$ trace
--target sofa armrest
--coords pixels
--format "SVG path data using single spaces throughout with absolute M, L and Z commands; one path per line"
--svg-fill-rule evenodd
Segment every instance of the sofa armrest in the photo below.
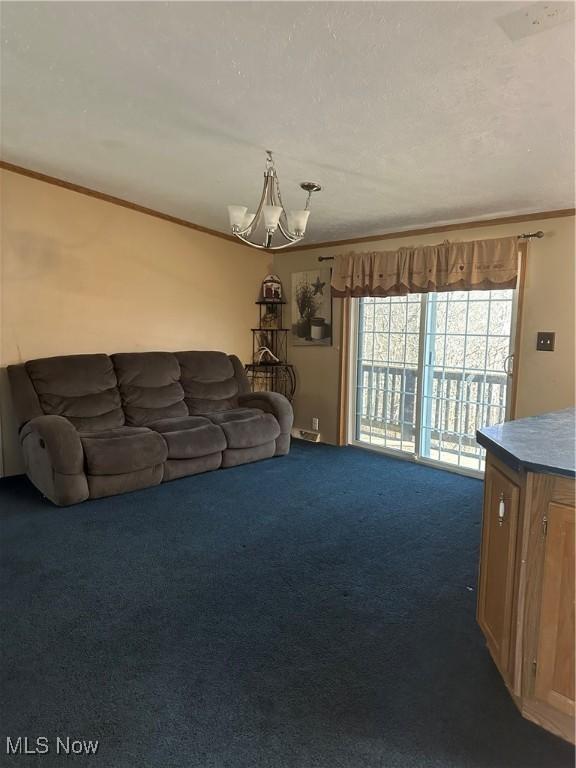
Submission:
M 84 453 L 78 432 L 69 420 L 59 415 L 42 415 L 34 418 L 25 424 L 20 433 L 20 442 L 26 455 L 27 443 L 33 442 L 41 451 L 45 451 L 54 471 L 66 475 L 75 475 L 83 472 L 84 458 Z
M 290 432 L 293 422 L 293 411 L 292 406 L 288 399 L 282 394 L 274 392 L 250 392 L 252 393 L 240 394 L 238 399 L 240 407 L 249 407 L 258 408 L 265 412 L 273 414 L 279 422 L 281 433 L 285 434 Z
M 41 492 L 46 497 L 59 506 L 65 506 L 81 502 L 89 497 L 88 481 L 84 471 L 84 453 L 79 435 L 72 423 L 62 416 L 54 415 L 41 415 L 30 420 L 23 427 L 20 433 L 20 442 L 29 479 Z

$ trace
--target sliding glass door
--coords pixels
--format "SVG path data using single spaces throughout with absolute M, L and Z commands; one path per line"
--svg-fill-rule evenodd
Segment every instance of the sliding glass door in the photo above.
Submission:
M 416 395 L 418 387 L 421 310 L 421 298 L 417 294 L 412 296 L 385 299 L 373 298 L 358 300 L 358 351 L 355 408 L 355 438 L 365 444 L 415 453 Z
M 352 442 L 381 449 L 401 452 L 426 460 L 454 466 L 467 471 L 483 471 L 485 456 L 475 440 L 476 428 L 497 423 L 506 419 L 511 383 L 510 368 L 514 305 L 514 290 L 445 293 L 355 300 L 355 334 Z

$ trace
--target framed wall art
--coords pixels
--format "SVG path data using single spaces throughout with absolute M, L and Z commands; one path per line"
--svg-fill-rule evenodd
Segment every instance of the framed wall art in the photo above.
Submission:
M 330 281 L 331 277 L 331 268 L 321 268 L 292 274 L 291 319 L 292 345 L 303 346 L 330 346 L 332 342 L 332 305 Z

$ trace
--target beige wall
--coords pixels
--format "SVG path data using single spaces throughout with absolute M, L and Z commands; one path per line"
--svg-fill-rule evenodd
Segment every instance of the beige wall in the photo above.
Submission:
M 0 174 L 0 191 L 2 195 L 0 295 L 0 458 L 4 458 L 4 474 L 21 471 L 14 421 L 4 369 L 7 364 L 43 356 L 104 351 L 167 349 L 221 349 L 247 360 L 251 350 L 250 332 L 256 316 L 254 302 L 271 256 L 174 224 L 3 170 Z M 514 224 L 457 230 L 446 234 L 451 239 L 472 239 L 515 234 L 524 228 L 545 230 L 546 237 L 529 244 L 521 340 L 517 417 L 574 405 L 575 334 L 574 323 L 575 285 L 574 217 L 533 221 L 525 226 Z M 333 347 L 290 347 L 289 355 L 297 370 L 296 425 L 310 427 L 312 417 L 318 417 L 324 441 L 336 443 L 339 363 L 340 301 L 333 301 L 334 341 Z M 350 250 L 349 246 L 274 254 L 274 270 L 281 278 L 289 300 L 291 272 L 317 267 L 317 257 Z M 436 243 L 446 236 L 431 234 L 363 244 L 355 250 L 391 249 L 410 244 Z M 555 353 L 535 351 L 536 330 L 557 331 Z
M 349 251 L 393 250 L 402 246 L 437 243 L 447 238 L 451 240 L 470 240 L 513 235 L 527 229 L 531 231 L 544 230 L 545 238 L 529 242 L 528 251 L 518 377 L 517 418 L 575 405 L 575 279 L 574 216 L 528 222 L 476 228 L 466 228 L 446 233 L 404 237 L 356 245 L 280 253 L 274 255 L 274 271 L 279 275 L 289 296 L 291 272 L 318 267 L 318 257 Z M 332 348 L 310 347 L 290 347 L 290 360 L 297 366 L 298 390 L 295 402 L 295 424 L 310 428 L 312 417 L 319 417 L 323 441 L 335 443 L 337 439 L 338 373 L 339 369 L 339 332 L 341 325 L 340 302 L 334 299 L 334 344 Z M 556 331 L 555 352 L 537 352 L 535 348 L 537 330 Z
M 269 255 L 147 215 L 10 172 L 2 171 L 0 177 L 2 198 L 1 239 L 2 266 L 1 273 L 0 422 L 5 475 L 21 471 L 14 421 L 7 389 L 5 366 L 10 363 L 59 354 L 148 350 L 215 349 L 237 354 L 245 361 L 251 353 L 251 329 L 257 315 L 254 303 L 270 261 Z

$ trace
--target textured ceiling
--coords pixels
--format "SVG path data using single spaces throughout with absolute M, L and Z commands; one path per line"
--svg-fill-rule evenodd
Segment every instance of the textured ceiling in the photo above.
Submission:
M 260 192 L 265 148 L 274 149 L 286 207 L 299 207 L 304 196 L 296 185 L 305 178 L 320 182 L 324 190 L 314 198 L 307 242 L 353 237 L 428 224 L 572 207 L 574 196 L 574 28 L 567 22 L 525 37 L 520 28 L 515 36 L 500 19 L 529 6 L 523 3 L 482 2 L 320 3 L 2 2 L 2 159 L 86 186 L 222 231 L 227 231 L 226 203 L 255 204 Z

